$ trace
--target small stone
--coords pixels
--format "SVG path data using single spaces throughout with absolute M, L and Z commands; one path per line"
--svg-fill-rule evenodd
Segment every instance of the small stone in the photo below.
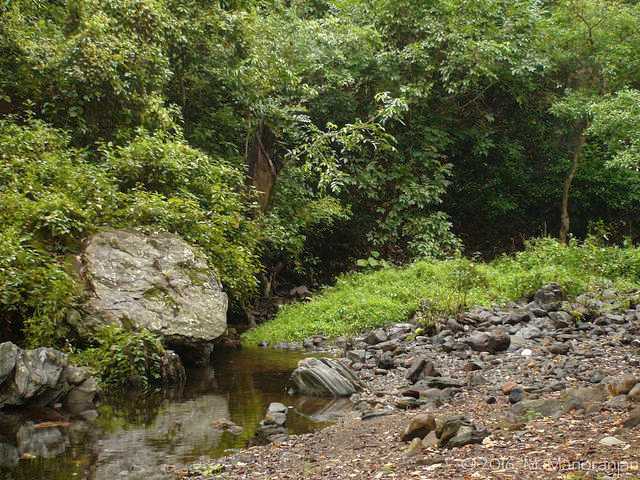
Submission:
M 521 351 L 521 356 L 527 357 L 532 356 L 533 353 L 531 349 L 526 348 Z
M 401 436 L 402 441 L 406 442 L 417 438 L 422 439 L 428 435 L 432 431 L 436 429 L 436 422 L 434 416 L 430 414 L 419 414 L 412 418 L 409 424 Z
M 570 348 L 567 344 L 559 342 L 554 343 L 548 347 L 549 352 L 555 355 L 565 355 L 569 352 Z
M 616 446 L 627 445 L 622 441 L 612 436 L 608 436 L 603 438 L 599 441 L 599 444 L 607 446 Z
M 513 389 L 517 388 L 518 384 L 512 381 L 509 381 L 502 385 L 501 390 L 504 395 L 509 395 Z
M 517 387 L 517 388 L 512 389 L 510 393 L 509 394 L 509 401 L 512 405 L 517 403 L 523 400 L 525 394 L 523 389 L 521 387 Z
M 486 403 L 492 405 L 492 404 L 496 404 L 497 401 L 495 397 L 494 396 L 490 396 L 486 399 Z
M 365 342 L 370 345 L 376 345 L 384 342 L 388 340 L 386 332 L 382 329 L 375 329 L 368 334 L 364 339 Z

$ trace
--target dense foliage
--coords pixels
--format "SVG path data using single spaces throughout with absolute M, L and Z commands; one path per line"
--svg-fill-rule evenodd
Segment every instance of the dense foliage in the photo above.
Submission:
M 70 306 L 81 300 L 71 264 L 83 238 L 98 229 L 116 227 L 170 230 L 203 250 L 232 297 L 233 313 L 249 312 L 263 298 L 301 284 L 315 287 L 332 282 L 335 276 L 359 265 L 403 264 L 418 260 L 407 272 L 446 268 L 423 262 L 477 252 L 487 256 L 520 249 L 527 238 L 559 232 L 562 241 L 583 237 L 605 224 L 612 242 L 637 237 L 640 177 L 640 3 L 620 0 L 433 0 L 240 0 L 213 2 L 198 0 L 11 0 L 0 3 L 0 319 L 5 335 L 23 335 L 29 343 L 63 345 L 70 336 L 64 320 Z M 410 307 L 388 315 L 402 317 Z

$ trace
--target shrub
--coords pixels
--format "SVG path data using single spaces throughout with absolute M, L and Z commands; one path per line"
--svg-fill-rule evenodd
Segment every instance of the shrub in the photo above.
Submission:
M 107 326 L 99 330 L 94 337 L 95 345 L 88 348 L 74 355 L 74 360 L 80 364 L 89 366 L 101 381 L 104 387 L 111 389 L 129 386 L 141 387 L 147 389 L 158 386 L 161 382 L 161 360 L 164 353 L 164 348 L 159 338 L 146 330 L 136 331 L 130 331 L 114 326 Z

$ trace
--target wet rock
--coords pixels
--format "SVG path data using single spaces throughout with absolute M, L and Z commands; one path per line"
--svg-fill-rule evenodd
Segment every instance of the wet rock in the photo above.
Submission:
M 263 421 L 263 425 L 271 425 L 282 426 L 286 425 L 288 409 L 284 404 L 276 402 L 272 402 L 268 407 L 267 412 Z
M 421 378 L 426 376 L 429 377 L 435 377 L 440 376 L 440 373 L 436 370 L 435 366 L 432 361 L 431 361 L 425 357 L 420 357 L 415 359 L 405 374 L 405 378 L 411 383 L 415 383 Z
M 234 435 L 239 435 L 243 432 L 243 428 L 239 426 L 233 422 L 227 419 L 221 418 L 223 419 L 217 419 L 212 422 L 212 427 L 223 432 L 228 432 Z
M 227 326 L 226 318 L 228 301 L 227 296 L 208 264 L 205 256 L 176 235 L 168 233 L 157 233 L 148 235 L 128 230 L 112 230 L 98 233 L 89 238 L 81 257 L 88 300 L 82 309 L 88 314 L 73 325 L 81 336 L 90 338 L 95 330 L 105 325 L 115 325 L 125 328 L 144 328 L 161 336 L 168 345 L 186 361 L 190 360 L 194 363 L 208 363 L 213 341 L 225 333 Z
M 370 345 L 376 345 L 387 341 L 388 337 L 386 333 L 383 329 L 375 329 L 368 334 L 364 339 L 365 342 Z
M 184 385 L 186 381 L 186 371 L 179 356 L 174 352 L 170 350 L 166 350 L 160 361 L 160 375 L 162 384 L 166 387 Z
M 432 431 L 436 429 L 436 421 L 433 415 L 429 414 L 420 414 L 413 417 L 401 436 L 401 440 L 405 442 L 410 441 L 417 438 L 422 439 L 428 435 Z
M 468 342 L 472 349 L 476 351 L 494 353 L 507 350 L 510 344 L 510 338 L 507 332 L 503 330 L 499 330 L 490 333 L 486 332 L 476 332 L 469 337 Z
M 78 414 L 94 408 L 94 404 L 98 390 L 98 385 L 96 381 L 93 377 L 89 377 L 80 384 L 72 389 L 67 396 L 64 404 L 65 408 L 72 413 Z
M 14 370 L 19 351 L 20 349 L 14 344 L 10 342 L 5 342 L 0 344 L 0 387 Z
M 314 396 L 349 396 L 360 390 L 360 383 L 353 373 L 346 367 L 336 360 L 325 358 L 320 359 L 316 358 L 307 358 L 300 361 L 291 376 L 291 381 L 295 390 L 300 394 Z

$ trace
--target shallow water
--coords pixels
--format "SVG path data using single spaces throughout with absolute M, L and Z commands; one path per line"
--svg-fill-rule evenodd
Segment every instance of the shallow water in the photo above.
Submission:
M 250 349 L 219 354 L 210 368 L 189 370 L 187 383 L 183 389 L 143 397 L 132 395 L 109 399 L 99 406 L 97 418 L 91 422 L 70 420 L 52 410 L 42 409 L 0 414 L 0 480 L 60 480 L 81 479 L 104 480 L 151 480 L 172 478 L 170 472 L 172 468 L 202 459 L 222 456 L 231 449 L 244 447 L 253 437 L 269 403 L 277 401 L 291 407 L 287 424 L 290 433 L 305 433 L 324 426 L 349 406 L 348 400 L 334 401 L 291 396 L 286 393 L 286 385 L 290 373 L 303 354 L 293 352 Z M 239 435 L 219 431 L 212 425 L 216 419 L 228 419 L 244 429 Z

